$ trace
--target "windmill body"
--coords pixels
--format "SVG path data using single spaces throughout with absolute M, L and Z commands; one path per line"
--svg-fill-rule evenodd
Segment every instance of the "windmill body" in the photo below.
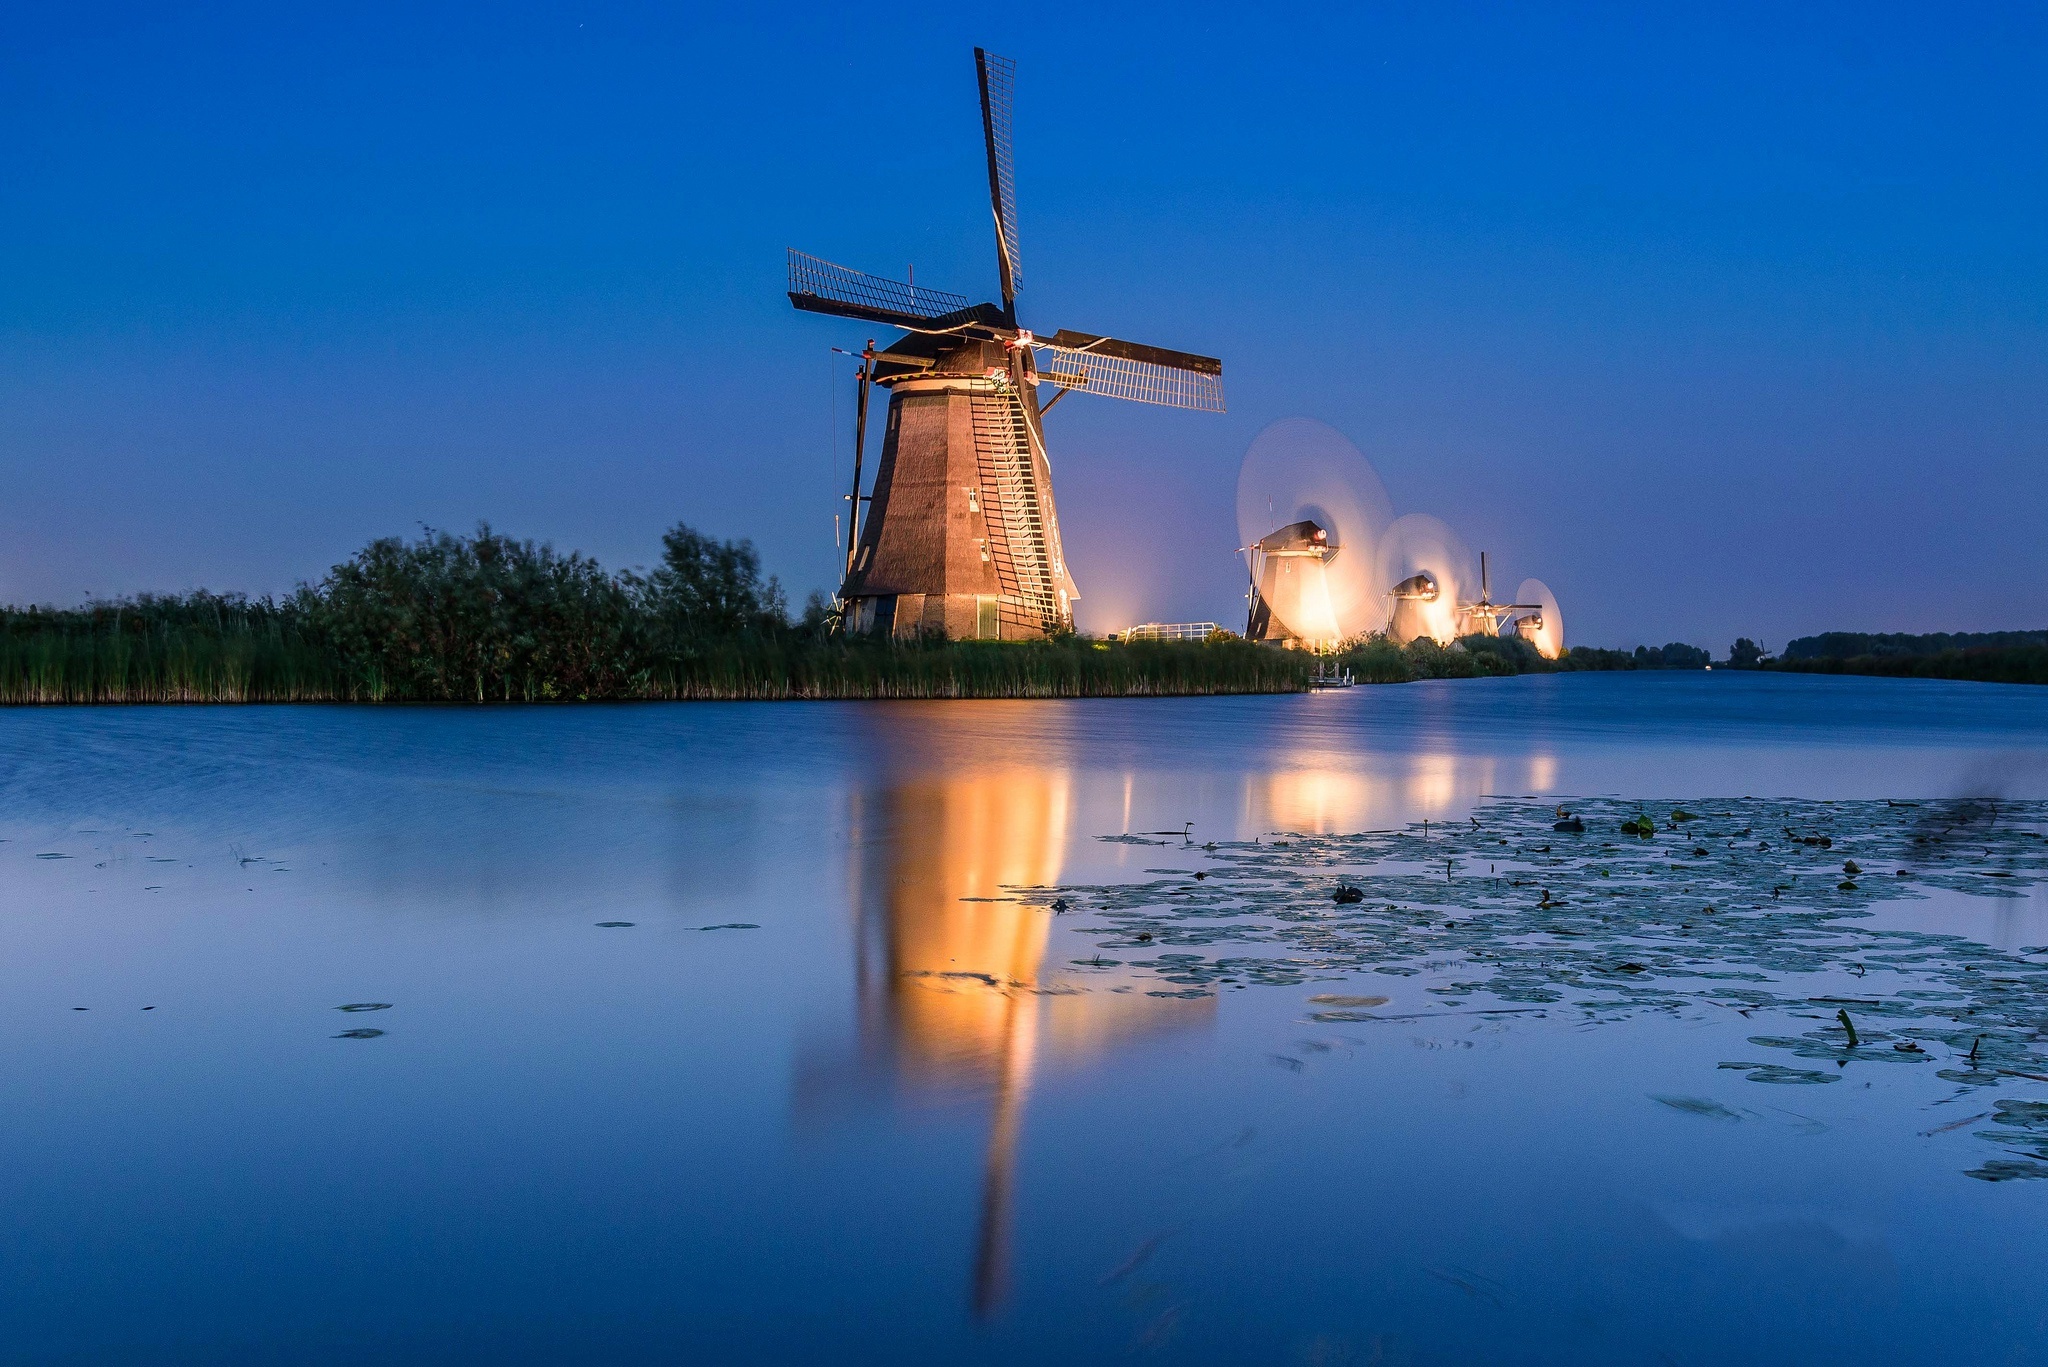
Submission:
M 1515 603 L 1495 604 L 1490 597 L 1490 577 L 1486 553 L 1480 554 L 1481 576 L 1481 592 L 1478 601 L 1458 604 L 1460 634 L 1501 635 L 1504 625 L 1516 620 L 1515 634 L 1533 640 L 1543 627 L 1542 605 L 1538 603 Z M 1534 613 L 1533 624 L 1526 627 L 1520 624 L 1532 620 L 1517 614 Z
M 905 334 L 887 349 L 862 352 L 853 500 L 855 529 L 841 592 L 842 620 L 849 632 L 993 639 L 1030 639 L 1070 629 L 1077 589 L 1066 563 L 1054 502 L 1041 414 L 1073 391 L 1164 405 L 1222 411 L 1220 361 L 1066 329 L 1043 338 L 1018 325 L 1015 298 L 1020 279 L 1010 141 L 1012 64 L 976 49 L 1003 302 L 976 304 L 961 296 L 858 272 L 791 250 L 789 296 L 798 309 L 884 324 Z M 868 388 L 873 384 L 890 392 L 881 452 L 870 495 L 859 487 Z M 1057 391 L 1041 405 L 1041 383 Z
M 1339 553 L 1326 529 L 1312 519 L 1295 522 L 1266 535 L 1250 547 L 1251 586 L 1246 639 L 1322 651 L 1336 648 L 1340 635 L 1325 571 L 1329 561 Z

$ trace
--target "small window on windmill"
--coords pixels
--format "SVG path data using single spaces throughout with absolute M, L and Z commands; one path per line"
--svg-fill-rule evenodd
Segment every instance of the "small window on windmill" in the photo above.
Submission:
M 983 563 L 989 563 L 991 559 L 989 548 L 985 538 L 977 538 L 977 543 L 979 547 L 980 558 Z
M 993 640 L 999 638 L 1000 630 L 999 597 L 994 596 L 977 596 L 977 618 L 976 635 L 977 639 Z
M 977 513 L 981 512 L 978 496 L 978 490 L 972 487 L 965 488 L 967 499 L 967 505 L 970 513 Z

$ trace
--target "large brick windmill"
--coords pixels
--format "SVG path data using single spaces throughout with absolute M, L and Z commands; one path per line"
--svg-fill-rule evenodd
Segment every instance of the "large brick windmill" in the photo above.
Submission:
M 879 353 L 870 341 L 860 369 L 851 529 L 842 598 L 849 631 L 1013 639 L 1039 637 L 1071 626 L 1077 588 L 1065 563 L 1040 416 L 1073 391 L 1184 408 L 1223 410 L 1220 360 L 1066 330 L 1042 338 L 1018 325 L 1014 300 L 1021 280 L 1011 141 L 1014 63 L 975 49 L 1003 303 L 972 304 L 966 297 L 858 272 L 793 250 L 789 254 L 789 298 L 798 309 L 885 324 L 904 335 Z M 891 391 L 885 437 L 871 496 L 863 500 L 860 481 L 869 385 Z M 1059 391 L 1040 406 L 1040 383 Z

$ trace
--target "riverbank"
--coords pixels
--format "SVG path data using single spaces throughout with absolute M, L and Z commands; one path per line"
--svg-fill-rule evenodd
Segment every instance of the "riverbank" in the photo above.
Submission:
M 0 632 L 0 704 L 509 702 L 1136 697 L 1301 692 L 1309 688 L 1312 658 L 1240 642 L 1123 644 L 1073 640 L 1026 643 L 873 641 L 791 636 L 702 643 L 628 674 L 501 669 L 462 676 L 433 667 L 389 673 L 363 669 L 289 627 L 250 630 L 66 631 Z
M 1950 649 L 1928 654 L 1892 655 L 1863 654 L 1844 657 L 1778 659 L 1761 666 L 1774 671 L 2023 684 L 2048 684 L 2048 647 L 2039 646 Z
M 1627 653 L 1579 648 L 1552 662 L 1519 639 L 1473 636 L 1451 645 L 1367 638 L 1328 658 L 1250 643 L 1223 632 L 1204 642 L 1094 640 L 1073 636 L 1030 642 L 852 639 L 839 632 L 831 605 L 816 595 L 795 617 L 747 542 L 717 542 L 680 525 L 666 534 L 662 563 L 650 572 L 605 570 L 587 557 L 497 535 L 485 526 L 469 537 L 429 531 L 414 541 L 381 539 L 283 600 L 201 592 L 99 601 L 74 609 L 0 608 L 0 704 L 465 702 L 1150 697 L 1302 692 L 1321 667 L 1372 684 L 1555 671 L 1699 667 L 1707 653 L 1679 644 Z

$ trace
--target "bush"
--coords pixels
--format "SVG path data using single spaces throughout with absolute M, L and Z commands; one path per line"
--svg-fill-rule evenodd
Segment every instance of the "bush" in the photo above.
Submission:
M 1736 640 L 1729 649 L 1728 662 L 1729 667 L 1737 669 L 1752 669 L 1757 668 L 1770 658 L 1760 645 L 1749 638 L 1743 637 Z
M 664 645 L 672 647 L 742 636 L 772 634 L 788 626 L 787 606 L 778 580 L 762 576 L 758 554 L 749 540 L 719 542 L 679 523 L 663 536 L 663 564 L 644 578 L 630 573 L 621 577 Z M 819 596 L 814 594 L 810 609 L 819 607 Z
M 1711 655 L 1706 649 L 1674 642 L 1659 648 L 1638 646 L 1634 652 L 1635 668 L 1653 670 L 1707 669 L 1711 664 Z
M 642 633 L 626 588 L 585 555 L 555 553 L 553 546 L 501 537 L 482 524 L 471 538 L 426 529 L 416 542 L 382 538 L 332 570 L 320 586 L 300 589 L 295 604 L 339 665 L 347 697 L 469 701 L 620 696 L 636 671 L 635 640 Z

